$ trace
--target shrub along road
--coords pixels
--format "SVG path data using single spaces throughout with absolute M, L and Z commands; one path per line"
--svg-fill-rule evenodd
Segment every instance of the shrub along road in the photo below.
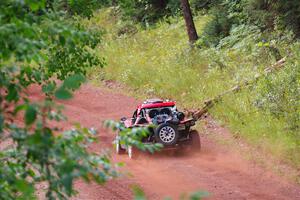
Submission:
M 110 181 L 103 186 L 92 184 L 88 184 L 81 181 L 76 182 L 76 187 L 79 191 L 78 196 L 74 199 L 106 199 L 132 199 L 131 186 L 134 184 L 141 186 L 149 199 L 162 199 L 167 196 L 178 199 L 181 194 L 201 190 L 207 191 L 211 194 L 209 199 L 273 199 L 300 199 L 300 187 L 258 167 L 253 163 L 244 159 L 237 151 L 229 150 L 224 146 L 220 146 L 210 139 L 205 134 L 201 134 L 202 146 L 201 152 L 197 153 L 192 152 L 180 153 L 168 152 L 164 151 L 152 155 L 140 152 L 135 160 L 131 160 L 125 155 L 119 156 L 112 153 L 113 160 L 119 162 L 123 162 L 127 165 L 121 169 L 124 175 L 118 179 Z M 64 125 L 64 129 L 72 127 L 72 122 L 79 122 L 85 126 L 98 128 L 100 142 L 92 145 L 91 150 L 97 152 L 101 152 L 108 148 L 112 148 L 112 143 L 114 135 L 111 131 L 101 128 L 103 120 L 110 119 L 118 120 L 121 116 L 130 116 L 139 102 L 135 99 L 103 88 L 97 88 L 88 84 L 83 86 L 80 90 L 76 92 L 75 96 L 72 100 L 63 102 L 65 106 L 65 113 L 68 117 L 70 122 Z M 213 123 L 208 123 L 206 129 L 217 137 L 228 137 L 229 133 L 223 128 L 219 127 Z M 37 100 L 41 98 L 39 89 L 35 88 L 30 91 L 33 99 Z

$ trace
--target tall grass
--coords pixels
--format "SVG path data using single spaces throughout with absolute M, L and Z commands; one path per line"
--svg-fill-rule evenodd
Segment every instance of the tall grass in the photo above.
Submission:
M 99 54 L 105 58 L 108 65 L 103 69 L 94 69 L 90 76 L 94 79 L 110 79 L 119 81 L 134 89 L 145 97 L 157 96 L 176 100 L 183 105 L 190 108 L 198 108 L 203 101 L 216 95 L 228 89 L 242 81 L 251 79 L 275 61 L 267 47 L 258 44 L 261 37 L 260 33 L 252 28 L 242 27 L 236 30 L 235 37 L 223 39 L 221 46 L 207 49 L 189 48 L 188 41 L 183 20 L 179 18 L 168 19 L 159 23 L 155 26 L 145 30 L 136 25 L 139 32 L 132 34 L 117 36 L 118 29 L 124 24 L 110 9 L 98 12 L 95 17 L 89 21 L 85 22 L 87 26 L 101 26 L 107 31 L 103 43 L 99 48 Z M 292 130 L 287 130 L 286 119 L 274 116 L 268 111 L 260 108 L 255 105 L 258 95 L 257 85 L 246 89 L 241 92 L 227 96 L 210 111 L 213 116 L 224 123 L 234 132 L 265 152 L 273 155 L 280 160 L 300 168 L 300 144 L 297 132 L 300 129 Z M 210 20 L 210 16 L 196 16 L 195 21 L 198 32 L 201 33 L 205 24 Z M 282 45 L 281 52 L 285 55 L 286 45 Z M 265 83 L 258 82 L 258 86 Z

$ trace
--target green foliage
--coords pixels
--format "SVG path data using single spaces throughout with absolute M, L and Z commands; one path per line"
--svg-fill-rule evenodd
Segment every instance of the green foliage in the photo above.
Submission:
M 280 27 L 282 29 L 286 28 L 290 30 L 294 31 L 295 34 L 299 36 L 300 27 L 299 23 L 300 15 L 299 10 L 300 6 L 300 2 L 296 0 L 277 0 L 273 2 L 269 1 L 259 0 L 249 0 L 244 3 L 245 6 L 243 12 L 247 15 L 247 19 L 251 22 L 256 24 L 264 28 L 269 29 L 274 29 L 274 26 Z
M 1 175 L 1 191 L 0 195 L 1 199 L 14 199 L 23 195 L 35 196 L 33 186 L 39 183 L 48 183 L 46 195 L 47 199 L 64 199 L 75 194 L 74 189 L 72 185 L 74 180 L 81 177 L 88 181 L 94 180 L 99 183 L 104 183 L 107 179 L 117 175 L 107 156 L 103 155 L 100 156 L 87 151 L 87 145 L 95 140 L 95 131 L 79 127 L 71 131 L 62 132 L 59 136 L 54 136 L 53 128 L 48 127 L 43 119 L 37 121 L 34 131 L 30 132 L 23 128 L 19 128 L 15 126 L 11 128 L 12 137 L 16 143 L 16 147 L 2 151 L 1 158 L 2 162 L 0 167 Z M 47 113 L 42 113 L 38 117 L 42 118 L 51 111 L 47 111 Z M 46 106 L 52 106 L 50 102 L 45 102 Z M 22 187 L 18 188 L 18 183 L 22 183 Z M 28 197 L 24 196 L 25 200 Z
M 215 46 L 219 44 L 219 41 L 229 35 L 230 30 L 233 22 L 228 16 L 227 10 L 222 6 L 218 7 L 216 7 L 211 11 L 211 15 L 213 15 L 213 17 L 209 23 L 207 23 L 204 29 L 202 34 L 197 42 L 197 46 L 201 47 L 204 46 L 204 47 Z
M 61 86 L 56 90 L 54 94 L 57 99 L 59 99 L 66 100 L 72 98 L 72 91 L 76 90 L 77 88 L 78 90 L 81 85 L 81 84 L 85 82 L 85 77 L 81 74 L 76 74 L 66 78 Z M 49 90 L 46 90 L 47 93 L 45 94 L 53 94 L 54 90 L 51 88 L 49 92 Z M 54 85 L 50 82 L 48 86 L 49 87 L 51 87 Z
M 300 14 L 299 12 L 300 4 L 299 0 L 278 0 L 274 1 L 258 0 L 190 0 L 191 6 L 195 13 L 200 10 L 208 10 L 211 15 L 213 15 L 212 21 L 208 24 L 204 31 L 203 44 L 217 45 L 219 40 L 227 36 L 228 35 L 232 25 L 242 25 L 257 26 L 262 30 L 266 30 L 268 31 L 278 29 L 282 31 L 288 30 L 293 31 L 296 36 L 299 37 L 300 31 L 300 24 L 299 26 Z M 120 8 L 125 19 L 134 20 L 134 22 L 140 22 L 146 25 L 154 23 L 165 17 L 181 14 L 180 9 L 180 0 L 165 0 L 161 1 L 157 0 L 141 0 L 137 1 L 133 0 L 121 0 L 116 3 Z M 102 5 L 109 5 L 109 4 L 101 2 Z
M 190 4 L 193 9 L 197 10 L 204 9 L 208 9 L 213 5 L 214 5 L 218 2 L 220 1 L 218 0 L 190 0 Z
M 101 59 L 93 54 L 93 50 L 101 40 L 101 33 L 98 29 L 92 30 L 84 30 L 80 25 L 71 23 L 65 20 L 58 20 L 53 21 L 46 21 L 45 26 L 46 29 L 52 37 L 52 45 L 49 45 L 48 52 L 48 61 L 46 65 L 46 75 L 51 76 L 56 75 L 58 79 L 63 79 L 72 74 L 76 73 L 85 74 L 86 72 L 86 68 L 94 66 L 99 66 L 103 67 L 104 63 L 103 59 Z
M 47 183 L 47 188 L 46 197 L 49 199 L 64 199 L 75 194 L 72 184 L 75 179 L 81 177 L 88 181 L 93 180 L 99 183 L 103 183 L 109 178 L 116 176 L 116 172 L 106 155 L 97 155 L 87 151 L 87 145 L 95 140 L 95 130 L 89 130 L 78 126 L 73 130 L 64 132 L 57 136 L 56 127 L 52 127 L 49 122 L 53 120 L 60 121 L 65 118 L 61 114 L 60 108 L 50 99 L 34 104 L 29 103 L 29 99 L 25 99 L 25 103 L 18 102 L 12 113 L 7 107 L 1 107 L 1 116 L 6 115 L 2 122 L 1 141 L 5 143 L 8 139 L 13 139 L 13 145 L 5 146 L 1 151 L 0 157 L 1 161 L 0 168 L 0 186 L 1 190 L 0 195 L 1 199 L 12 199 L 19 198 L 24 199 L 33 198 L 35 194 L 34 186 L 39 183 Z M 79 83 L 84 80 L 82 76 L 75 75 L 65 80 L 61 87 L 72 89 L 78 89 Z M 20 115 L 22 110 L 25 110 L 24 117 L 24 122 L 26 126 L 18 125 L 14 122 L 14 118 Z M 12 106 L 15 104 L 7 104 Z
M 24 120 L 26 125 L 30 125 L 36 120 L 37 114 L 37 110 L 35 106 L 33 105 L 29 105 L 27 109 L 26 108 L 25 117 L 24 115 L 25 120 Z
M 204 198 L 209 197 L 209 193 L 207 192 L 202 191 L 198 191 L 193 193 L 192 193 L 187 196 L 185 194 L 181 195 L 180 199 L 183 200 L 200 200 Z M 134 200 L 147 200 L 145 194 L 141 188 L 137 186 L 134 186 L 133 188 L 134 196 Z M 171 200 L 171 198 L 165 198 L 165 200 Z
M 179 6 L 179 1 L 171 0 L 142 0 L 138 1 L 132 0 L 119 0 L 118 3 L 125 18 L 126 19 L 130 19 L 135 21 L 136 22 L 140 22 L 144 24 L 144 25 L 148 25 L 153 23 L 156 22 L 163 17 L 173 15 L 178 12 Z
M 57 48 L 51 49 L 50 51 L 52 55 L 50 55 L 48 64 L 47 65 L 47 70 L 48 76 L 52 76 L 54 73 L 57 77 L 57 78 L 62 80 L 66 78 L 68 76 L 74 74 L 86 74 L 86 69 L 89 67 L 95 66 L 99 66 L 103 67 L 104 63 L 102 59 L 100 59 L 89 52 L 89 50 L 85 48 L 78 47 L 72 50 L 67 48 L 64 48 L 57 50 Z
M 79 88 L 80 84 L 85 81 L 84 75 L 86 68 L 94 65 L 103 66 L 103 60 L 95 56 L 92 51 L 100 41 L 100 35 L 77 26 L 74 20 L 68 18 L 64 15 L 52 11 L 48 12 L 45 8 L 45 1 L 36 1 L 32 0 L 22 1 L 13 0 L 0 2 L 0 94 L 0 139 L 1 143 L 0 164 L 0 199 L 36 199 L 36 184 L 45 184 L 45 195 L 47 199 L 65 199 L 75 194 L 73 186 L 74 179 L 82 178 L 87 181 L 95 181 L 100 184 L 117 175 L 113 165 L 106 154 L 98 155 L 87 150 L 88 145 L 95 140 L 95 130 L 76 126 L 72 131 L 59 132 L 59 127 L 53 126 L 51 121 L 58 121 L 65 120 L 60 107 L 52 99 L 69 99 L 72 95 L 72 91 Z M 32 84 L 41 84 L 43 93 L 47 94 L 45 99 L 33 104 L 26 91 Z M 61 85 L 56 83 L 55 78 L 62 79 Z
M 259 83 L 259 93 L 256 104 L 259 108 L 267 110 L 269 112 L 277 118 L 284 120 L 286 125 L 286 130 L 294 132 L 299 139 L 300 135 L 300 75 L 299 60 L 295 59 L 299 57 L 299 46 L 295 47 L 293 52 L 295 55 L 289 58 L 286 69 L 276 74 L 271 75 L 264 80 Z
M 136 186 L 133 187 L 134 196 L 134 200 L 146 200 L 145 194 L 143 190 L 140 188 Z
M 207 192 L 201 191 L 197 191 L 199 192 L 195 192 L 190 195 L 189 199 L 192 200 L 201 200 L 202 198 L 209 197 L 209 193 Z
M 283 1 L 283 0 L 272 1 L 258 0 L 218 0 L 214 1 L 205 1 L 203 7 L 208 6 L 210 14 L 213 15 L 212 21 L 205 26 L 204 33 L 197 44 L 200 46 L 210 46 L 217 45 L 221 39 L 229 35 L 230 29 L 233 27 L 241 25 L 255 26 L 260 28 L 261 30 L 269 32 L 275 30 L 279 30 L 283 32 L 287 30 L 292 31 L 298 38 L 300 33 L 299 24 L 300 15 L 299 12 L 300 2 L 296 0 Z
M 102 7 L 111 5 L 112 1 L 110 0 L 47 0 L 47 8 L 58 12 L 63 11 L 67 13 L 69 15 L 77 15 L 89 18 L 93 16 L 93 11 Z
M 266 44 L 261 41 L 262 35 L 258 27 L 254 26 L 241 25 L 239 26 L 234 26 L 230 31 L 230 36 L 224 38 L 219 41 L 218 48 L 234 48 L 244 50 L 249 50 L 253 44 L 257 43 L 260 48 Z M 262 44 L 263 45 L 260 45 L 258 44 Z
M 167 16 L 174 16 L 180 14 L 181 14 L 181 7 L 180 0 L 179 1 L 177 0 L 168 0 L 168 2 L 166 8 L 167 12 Z
M 129 22 L 125 22 L 127 23 L 123 23 L 119 26 L 121 27 L 118 27 L 117 34 L 118 36 L 127 35 L 132 35 L 136 33 L 138 31 L 136 26 L 133 23 Z

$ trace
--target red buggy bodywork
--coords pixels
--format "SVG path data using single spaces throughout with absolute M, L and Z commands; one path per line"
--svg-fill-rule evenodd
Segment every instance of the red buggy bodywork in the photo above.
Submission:
M 164 147 L 175 147 L 186 144 L 192 145 L 195 149 L 200 149 L 200 138 L 198 132 L 190 129 L 195 125 L 195 119 L 192 118 L 188 119 L 185 117 L 184 113 L 178 111 L 176 107 L 176 103 L 173 101 L 165 101 L 158 99 L 150 99 L 137 106 L 137 108 L 134 112 L 133 116 L 130 118 L 123 117 L 121 120 L 125 127 L 129 128 L 138 127 L 149 127 L 150 134 L 141 141 L 148 143 L 160 143 L 164 145 Z M 117 140 L 117 152 L 126 149 L 128 150 L 128 148 L 120 145 Z M 131 150 L 129 148 L 129 154 Z

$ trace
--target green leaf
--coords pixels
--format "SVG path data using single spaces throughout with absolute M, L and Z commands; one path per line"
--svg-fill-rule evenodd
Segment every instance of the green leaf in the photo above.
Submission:
M 16 188 L 21 192 L 21 194 L 19 198 L 20 199 L 29 199 L 33 198 L 34 190 L 33 186 L 31 186 L 33 185 L 24 180 L 17 180 L 15 183 Z
M 26 1 L 26 5 L 27 3 L 32 11 L 37 11 L 37 10 L 45 7 L 45 1 L 43 0 L 26 0 L 25 3 Z
M 133 189 L 134 196 L 134 200 L 146 200 L 145 194 L 143 190 L 138 186 L 133 186 L 132 190 Z
M 59 36 L 59 40 L 62 46 L 64 46 L 66 42 L 65 37 L 61 35 Z
M 4 125 L 4 118 L 2 114 L 0 114 L 0 135 L 2 133 Z
M 63 100 L 67 100 L 73 97 L 72 93 L 68 91 L 68 90 L 63 87 L 60 87 L 57 91 L 56 89 L 55 96 L 58 100 L 59 99 Z
M 85 81 L 85 77 L 81 74 L 76 74 L 71 76 L 70 76 L 65 79 L 63 85 L 65 87 L 69 89 L 78 89 L 83 82 Z
M 45 85 L 42 86 L 42 91 L 47 94 L 52 93 L 55 89 L 55 85 L 56 87 L 55 83 L 51 82 L 52 83 L 49 83 Z
M 16 106 L 13 113 L 14 113 L 15 116 L 19 111 L 24 110 L 28 107 L 26 104 L 23 104 Z
M 17 101 L 18 99 L 18 92 L 15 85 L 14 84 L 10 84 L 12 85 L 9 85 L 8 89 L 8 93 L 6 97 L 6 100 L 10 102 L 11 101 Z
M 209 196 L 209 193 L 205 191 L 199 191 L 197 192 L 196 192 L 192 194 L 191 195 L 189 198 L 191 200 L 200 200 L 204 198 Z
M 42 80 L 42 72 L 40 71 L 35 70 L 33 73 L 33 76 L 36 81 L 39 82 Z
M 35 106 L 33 105 L 29 105 L 26 110 L 25 115 L 25 121 L 26 125 L 30 125 L 36 120 L 37 114 L 37 110 Z
M 29 5 L 32 11 L 37 11 L 39 9 L 39 5 L 36 3 L 30 3 Z
M 65 175 L 63 179 L 61 181 L 68 195 L 70 196 L 72 192 L 72 188 L 73 178 L 71 175 Z

